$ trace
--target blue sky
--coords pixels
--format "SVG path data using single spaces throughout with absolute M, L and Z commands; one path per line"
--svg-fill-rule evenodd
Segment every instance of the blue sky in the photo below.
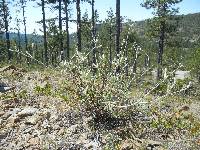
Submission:
M 135 21 L 143 20 L 152 17 L 152 10 L 147 10 L 139 5 L 144 1 L 142 0 L 121 0 L 121 16 L 126 16 L 127 19 L 131 19 Z M 36 21 L 38 21 L 42 19 L 41 11 L 41 7 L 37 7 L 36 3 L 32 2 L 28 2 L 27 5 L 26 11 L 27 23 L 27 33 L 32 33 L 36 28 L 37 33 L 41 34 L 42 33 L 38 30 L 43 28 L 42 27 L 42 26 L 37 24 Z M 178 14 L 184 14 L 200 12 L 200 0 L 183 0 L 180 4 L 176 5 L 176 6 L 180 8 L 180 13 Z M 95 7 L 98 11 L 101 20 L 105 19 L 107 15 L 107 11 L 111 8 L 115 11 L 115 1 L 117 0 L 96 0 Z M 48 8 L 46 8 L 46 16 L 47 18 L 56 17 L 58 13 L 57 11 L 53 12 Z M 82 15 L 87 9 L 90 16 L 91 5 L 83 3 L 81 4 L 82 10 Z M 71 7 L 71 15 L 72 19 L 76 19 L 76 15 L 75 4 L 73 4 L 69 7 Z M 75 32 L 76 30 L 76 25 L 74 24 L 70 24 L 70 32 Z M 12 6 L 11 9 L 11 14 L 14 21 L 14 19 L 16 15 L 15 10 Z M 13 20 L 10 26 L 13 28 L 16 24 Z M 22 13 L 18 16 L 22 17 Z M 23 30 L 23 26 L 21 26 L 22 31 Z

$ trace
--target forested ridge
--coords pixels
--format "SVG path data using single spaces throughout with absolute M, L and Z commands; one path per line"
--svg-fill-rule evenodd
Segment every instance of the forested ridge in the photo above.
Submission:
M 145 0 L 137 7 L 143 7 L 152 11 L 152 18 L 141 21 L 134 21 L 121 15 L 121 5 L 123 1 L 115 0 L 115 12 L 110 7 L 104 20 L 100 20 L 99 15 L 100 10 L 96 9 L 96 0 L 1 0 L 0 5 L 0 150 L 31 150 L 35 149 L 78 150 L 156 150 L 200 150 L 200 41 L 200 13 L 178 15 L 179 9 L 175 6 L 185 0 Z M 34 3 L 34 7 L 41 9 L 41 19 L 36 22 L 40 31 L 36 30 L 32 33 L 28 33 L 27 18 L 27 12 L 32 11 L 26 8 Z M 70 23 L 76 24 L 76 32 L 70 33 Z M 49 18 L 49 9 L 58 16 Z M 83 10 L 83 4 L 88 4 L 88 11 Z M 15 15 L 10 12 L 15 10 Z
M 191 14 L 175 16 L 180 18 L 178 28 L 178 37 L 182 39 L 182 42 L 188 44 L 184 44 L 183 47 L 187 48 L 187 46 L 190 46 L 195 47 L 199 42 L 199 36 L 200 30 L 199 26 L 200 18 L 200 13 L 193 13 L 195 14 Z M 145 33 L 145 29 L 146 21 L 139 21 L 137 22 L 136 23 L 136 33 L 137 31 L 139 35 L 143 36 Z M 188 42 L 190 42 L 190 43 L 186 43 Z
M 179 22 L 179 37 L 183 39 L 183 42 L 187 43 L 183 45 L 183 47 L 187 48 L 187 46 L 190 46 L 195 47 L 199 42 L 200 29 L 199 27 L 200 17 L 200 13 L 193 13 L 195 14 L 190 14 L 178 16 L 176 16 L 181 18 Z M 144 38 L 143 37 L 145 33 L 145 28 L 146 22 L 145 20 L 143 21 L 136 21 L 135 24 L 135 30 L 140 38 Z M 17 39 L 17 33 L 10 33 L 10 39 L 12 40 Z M 70 41 L 76 40 L 73 37 L 75 33 L 71 33 L 70 36 Z M 42 36 L 38 35 L 37 38 L 38 41 L 36 42 L 42 42 Z M 28 35 L 28 39 L 32 39 L 34 36 L 35 35 L 29 34 Z M 21 34 L 21 41 L 24 41 L 24 36 L 25 35 Z M 98 31 L 101 27 L 101 24 L 98 24 L 97 29 Z M 5 39 L 5 35 L 6 34 L 2 35 Z M 190 43 L 188 45 L 187 41 L 188 42 Z

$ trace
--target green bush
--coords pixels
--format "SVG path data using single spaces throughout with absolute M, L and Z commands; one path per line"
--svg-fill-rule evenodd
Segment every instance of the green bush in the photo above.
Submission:
M 154 94 L 158 95 L 162 95 L 166 94 L 167 90 L 167 83 L 166 82 L 162 83 L 164 82 L 160 83 L 152 92 Z
M 52 94 L 52 85 L 48 82 L 43 86 L 37 85 L 34 89 L 34 90 L 36 93 L 48 96 Z
M 138 112 L 140 108 L 134 105 L 135 100 L 130 98 L 129 86 L 131 77 L 127 76 L 123 73 L 119 74 L 116 74 L 116 66 L 118 65 L 113 63 L 113 68 L 110 70 L 106 64 L 105 58 L 103 57 L 99 60 L 96 66 L 96 71 L 95 76 L 91 68 L 84 64 L 84 56 L 80 54 L 77 54 L 72 61 L 65 65 L 64 68 L 68 74 L 66 80 L 67 80 L 62 86 L 58 95 L 71 105 L 76 107 L 80 109 L 84 109 L 92 114 L 96 118 L 102 119 L 105 116 L 112 118 L 127 118 L 132 114 Z

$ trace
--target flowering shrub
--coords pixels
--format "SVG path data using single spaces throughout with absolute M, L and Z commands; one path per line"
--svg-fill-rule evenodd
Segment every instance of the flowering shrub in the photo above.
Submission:
M 68 73 L 63 75 L 67 76 L 66 81 L 62 86 L 59 96 L 63 98 L 71 105 L 76 107 L 80 109 L 84 109 L 92 114 L 96 118 L 101 120 L 107 118 L 121 118 L 125 119 L 130 117 L 133 114 L 135 114 L 140 111 L 141 107 L 137 107 L 138 103 L 137 101 L 139 100 L 131 98 L 130 85 L 131 80 L 132 80 L 131 76 L 128 76 L 123 73 L 117 73 L 116 69 L 118 65 L 122 71 L 123 67 L 122 65 L 125 60 L 122 56 L 119 63 L 116 58 L 113 60 L 111 69 L 107 66 L 106 59 L 103 55 L 97 63 L 93 67 L 97 68 L 95 74 L 92 67 L 85 65 L 86 56 L 83 55 L 78 52 L 73 58 L 71 62 L 66 63 L 63 67 L 63 73 Z

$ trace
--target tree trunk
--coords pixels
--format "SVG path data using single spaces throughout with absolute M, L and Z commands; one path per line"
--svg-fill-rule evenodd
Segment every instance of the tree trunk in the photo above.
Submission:
M 19 56 L 18 54 L 19 58 L 18 56 L 18 62 L 21 62 L 22 57 L 21 52 L 21 44 L 20 31 L 19 23 L 19 19 L 17 19 L 17 30 L 18 34 L 17 32 L 18 42 L 18 46 Z
M 59 34 L 60 46 L 60 54 L 62 54 L 63 50 L 63 43 L 62 30 L 62 18 L 61 14 L 62 8 L 61 0 L 59 0 L 59 32 L 60 36 Z M 61 56 L 61 60 L 62 62 L 62 58 Z
M 126 38 L 125 43 L 124 41 L 122 46 L 123 48 L 122 47 L 124 54 L 123 52 L 125 59 L 125 73 L 127 77 L 129 73 L 129 67 L 128 54 L 128 40 L 129 36 L 127 33 Z
M 162 65 L 163 55 L 164 47 L 165 31 L 165 21 L 163 20 L 161 20 L 160 25 L 160 30 L 159 43 L 158 56 L 157 61 L 158 65 L 157 70 L 157 80 L 160 80 L 162 77 Z M 164 12 L 160 14 L 159 13 L 159 17 L 161 17 L 161 19 L 165 19 L 163 18 L 167 16 L 165 16 L 166 14 L 166 6 L 167 8 L 166 4 L 167 5 L 166 3 L 162 4 L 161 5 L 161 1 L 159 0 L 159 4 L 160 4 L 159 8 L 161 12 Z
M 94 0 L 92 0 L 92 43 L 93 57 L 93 69 L 94 73 L 96 73 L 96 69 L 98 69 L 94 66 L 96 66 L 96 53 L 95 42 L 96 38 L 95 31 L 95 15 L 94 4 Z
M 69 27 L 68 20 L 69 22 L 68 9 L 68 2 L 69 4 L 68 0 L 65 0 L 65 4 L 64 2 L 65 6 L 65 10 L 66 18 L 66 37 L 67 35 L 66 40 L 66 51 L 64 52 L 65 60 L 67 57 L 68 62 L 70 58 L 70 51 L 69 36 Z
M 133 75 L 135 76 L 137 72 L 137 52 L 135 48 L 133 48 L 133 59 L 134 57 L 133 64 Z
M 21 1 L 22 5 L 23 17 L 24 29 L 25 43 L 25 48 L 26 52 L 29 52 L 28 48 L 28 44 L 27 35 L 26 24 L 25 11 L 25 4 L 24 0 Z M 29 64 L 30 59 L 27 57 L 27 63 Z
M 148 67 L 150 67 L 150 63 L 149 56 L 145 56 L 144 64 L 145 62 L 144 66 L 147 70 Z
M 117 60 L 119 61 L 120 55 L 120 22 L 121 24 L 120 19 L 120 0 L 116 0 L 116 34 L 115 47 L 117 56 Z M 117 68 L 116 72 L 119 73 L 120 69 L 120 65 L 118 65 Z
M 110 40 L 109 44 L 110 42 L 109 49 L 109 58 L 110 70 L 112 70 L 112 27 L 110 24 L 109 33 L 110 37 L 109 35 L 110 39 L 108 40 Z
M 6 7 L 7 7 L 5 1 L 6 0 L 1 1 L 3 2 L 3 10 L 4 22 L 5 26 L 6 40 L 6 45 L 8 56 L 8 61 L 10 61 L 12 57 L 12 54 L 10 50 L 10 42 L 9 33 L 8 26 L 9 28 L 8 21 L 8 11 Z
M 157 64 L 158 62 L 157 75 L 157 80 L 160 80 L 162 77 L 162 61 L 163 57 L 164 45 L 165 31 L 165 23 L 163 20 L 161 23 L 161 28 L 159 40 L 159 44 L 158 55 Z
M 77 16 L 77 44 L 78 50 L 80 53 L 81 49 L 81 15 L 80 4 L 80 0 L 77 0 L 76 2 Z
M 125 54 L 126 62 L 125 60 L 126 64 L 125 71 L 127 77 L 129 73 L 128 70 L 129 65 L 128 62 L 128 50 L 126 45 L 124 51 L 125 49 Z M 126 44 L 127 46 L 127 43 Z
M 48 65 L 48 59 L 47 44 L 47 35 L 46 30 L 45 15 L 45 7 L 44 0 L 42 0 L 42 7 L 43 21 L 43 28 L 44 36 L 43 34 L 44 38 L 44 44 L 43 42 L 44 46 L 44 50 L 45 60 L 45 64 Z

